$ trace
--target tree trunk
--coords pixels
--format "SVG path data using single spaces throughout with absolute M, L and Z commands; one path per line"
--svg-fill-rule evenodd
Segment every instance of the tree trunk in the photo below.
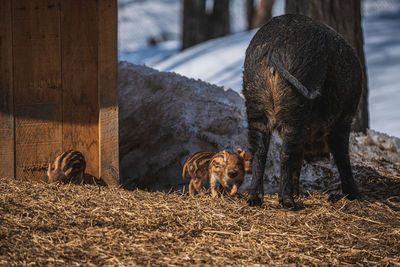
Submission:
M 256 8 L 254 17 L 252 23 L 252 29 L 260 27 L 266 23 L 272 16 L 272 8 L 275 1 L 276 0 L 261 0 L 257 6 Z
M 254 16 L 254 0 L 246 0 L 246 10 L 247 26 L 247 30 L 251 30 L 252 28 L 252 23 Z
M 195 45 L 202 42 L 206 39 L 206 22 L 207 24 L 206 15 L 206 0 L 183 0 L 183 18 L 182 41 L 182 50 Z
M 229 7 L 230 1 L 228 0 L 214 0 L 213 13 L 208 15 L 209 19 L 207 20 L 209 24 L 207 28 L 208 30 L 208 34 L 207 39 L 211 39 L 219 37 L 224 36 L 230 33 L 230 16 Z
M 207 14 L 206 9 L 206 0 L 183 0 L 183 16 L 182 39 L 182 50 L 213 38 L 224 36 L 230 33 L 230 23 L 229 0 L 214 0 L 213 9 L 211 13 Z
M 303 14 L 320 21 L 328 25 L 334 29 L 346 39 L 355 50 L 361 62 L 363 73 L 363 87 L 359 106 L 351 130 L 365 133 L 367 128 L 369 127 L 368 104 L 368 92 L 366 72 L 364 51 L 363 46 L 363 35 L 361 25 L 361 21 L 360 0 L 286 0 L 286 13 L 291 14 Z

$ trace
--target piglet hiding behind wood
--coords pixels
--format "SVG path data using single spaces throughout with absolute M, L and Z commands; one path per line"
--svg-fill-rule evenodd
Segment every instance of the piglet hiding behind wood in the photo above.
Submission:
M 262 205 L 264 170 L 271 134 L 274 130 L 282 139 L 281 164 L 281 174 L 279 186 L 279 201 L 286 207 L 295 207 L 294 194 L 298 193 L 298 183 L 303 157 L 331 152 L 339 170 L 343 192 L 351 199 L 358 197 L 358 191 L 353 178 L 349 157 L 349 137 L 352 120 L 358 105 L 362 86 L 362 72 L 359 61 L 354 51 L 346 41 L 330 28 L 303 15 L 283 15 L 270 20 L 256 33 L 247 49 L 244 66 L 243 91 L 245 97 L 249 129 L 249 140 L 253 157 L 252 172 L 253 177 L 249 191 L 249 205 L 253 206 Z
M 84 182 L 84 175 L 86 166 L 86 162 L 84 157 L 82 153 L 78 151 L 70 150 L 59 155 L 52 164 L 50 162 L 47 173 L 49 183 L 53 183 L 57 182 L 81 184 Z

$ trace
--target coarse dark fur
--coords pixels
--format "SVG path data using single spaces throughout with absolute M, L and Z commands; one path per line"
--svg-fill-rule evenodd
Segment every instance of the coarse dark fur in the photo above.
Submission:
M 245 97 L 249 127 L 249 140 L 253 157 L 253 177 L 249 192 L 249 205 L 253 206 L 262 205 L 264 169 L 272 131 L 276 130 L 282 139 L 281 164 L 281 174 L 279 186 L 279 201 L 286 207 L 295 207 L 293 195 L 298 193 L 298 186 L 302 160 L 305 154 L 332 153 L 340 174 L 343 193 L 353 200 L 359 194 L 353 178 L 349 157 L 349 137 L 352 120 L 358 105 L 362 86 L 362 72 L 360 63 L 354 51 L 346 41 L 329 27 L 302 15 L 284 15 L 270 19 L 255 35 L 247 48 L 244 66 L 243 91 Z

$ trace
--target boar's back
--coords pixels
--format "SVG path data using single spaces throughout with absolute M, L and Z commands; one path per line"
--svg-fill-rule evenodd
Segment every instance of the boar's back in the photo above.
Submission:
M 322 94 L 322 89 L 326 80 L 329 57 L 336 53 L 334 50 L 343 48 L 352 50 L 349 44 L 333 30 L 327 26 L 302 15 L 284 15 L 272 19 L 261 28 L 255 35 L 246 51 L 245 71 L 247 65 L 257 66 L 261 60 L 266 60 L 279 74 L 283 78 L 299 91 L 298 92 L 308 99 L 313 99 Z

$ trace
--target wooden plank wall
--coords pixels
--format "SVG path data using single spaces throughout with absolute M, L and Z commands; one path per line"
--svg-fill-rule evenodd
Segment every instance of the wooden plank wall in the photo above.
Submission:
M 91 0 L 80 1 L 74 0 L 63 0 L 61 3 L 62 16 L 61 20 L 62 38 L 62 71 L 63 75 L 62 79 L 63 87 L 63 150 L 74 149 L 84 152 L 84 155 L 87 162 L 86 168 L 86 172 L 96 177 L 99 177 L 99 130 L 98 126 L 99 118 L 98 83 L 98 59 L 97 4 L 97 0 Z
M 117 1 L 113 0 L 104 0 L 99 2 L 99 77 L 100 107 L 100 139 L 101 143 L 100 154 L 100 167 L 101 177 L 109 184 L 118 184 L 119 180 L 119 171 L 118 160 L 119 156 L 118 149 L 118 131 L 114 130 L 118 128 L 118 95 L 115 89 L 117 78 L 117 51 L 117 23 L 108 23 L 111 21 L 117 21 Z M 108 18 L 107 20 L 101 18 Z
M 0 0 L 0 176 L 14 177 L 31 180 L 46 180 L 45 172 L 48 163 L 64 150 L 73 149 L 82 151 L 87 161 L 87 173 L 95 177 L 101 177 L 109 184 L 118 184 L 118 126 L 117 83 L 117 0 Z
M 13 106 L 12 67 L 12 32 L 11 23 L 12 19 L 11 14 L 11 0 L 0 0 L 0 177 L 15 177 L 14 166 L 14 129 Z
M 16 164 L 16 177 L 29 180 L 46 180 L 45 172 L 49 158 L 53 158 L 62 151 L 62 101 L 61 70 L 60 17 L 60 12 L 58 0 L 37 0 L 33 1 L 19 0 L 12 0 L 12 9 L 13 49 L 14 83 L 15 141 Z

